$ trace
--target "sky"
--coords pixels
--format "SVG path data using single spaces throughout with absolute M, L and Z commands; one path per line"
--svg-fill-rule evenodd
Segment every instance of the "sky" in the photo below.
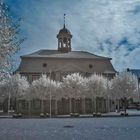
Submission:
M 18 57 L 21 55 L 28 54 L 40 49 L 57 49 L 57 40 L 56 36 L 61 28 L 63 27 L 63 18 L 64 12 L 66 15 L 66 26 L 70 31 L 73 36 L 72 41 L 72 49 L 75 50 L 87 51 L 95 54 L 113 58 L 111 61 L 117 71 L 125 70 L 127 68 L 140 69 L 140 0 L 5 0 L 6 4 L 10 7 L 10 11 L 13 18 L 22 18 L 21 29 L 21 35 L 27 38 L 25 42 L 22 44 L 21 49 L 19 53 L 17 58 L 19 63 L 20 58 Z

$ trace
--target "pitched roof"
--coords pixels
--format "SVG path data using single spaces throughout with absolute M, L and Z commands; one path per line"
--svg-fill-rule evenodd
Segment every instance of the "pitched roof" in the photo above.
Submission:
M 35 57 L 40 58 L 81 58 L 96 59 L 111 59 L 111 58 L 100 56 L 87 52 L 83 51 L 72 51 L 67 53 L 63 53 L 59 51 L 55 50 L 40 50 L 38 51 L 37 51 L 33 53 L 26 55 L 20 57 L 22 57 L 37 58 Z

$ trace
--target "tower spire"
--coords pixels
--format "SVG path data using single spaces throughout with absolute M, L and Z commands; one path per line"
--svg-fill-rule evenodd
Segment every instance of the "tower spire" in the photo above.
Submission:
M 66 14 L 64 14 L 64 29 L 65 27 L 65 18 Z

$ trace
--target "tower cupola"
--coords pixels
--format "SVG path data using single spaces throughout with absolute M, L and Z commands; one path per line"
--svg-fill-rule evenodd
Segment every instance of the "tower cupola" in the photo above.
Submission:
M 65 13 L 64 15 L 64 25 L 62 29 L 61 28 L 58 34 L 57 33 L 58 43 L 58 51 L 63 52 L 61 53 L 66 53 L 70 51 L 71 51 L 71 40 L 72 36 L 70 32 L 65 26 Z

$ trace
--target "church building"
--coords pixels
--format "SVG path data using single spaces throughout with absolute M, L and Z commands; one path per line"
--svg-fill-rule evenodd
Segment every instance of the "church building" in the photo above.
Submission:
M 114 76 L 116 72 L 111 63 L 111 58 L 96 55 L 89 52 L 83 51 L 74 51 L 73 52 L 71 43 L 72 37 L 72 35 L 70 31 L 66 28 L 65 23 L 65 16 L 64 18 L 64 25 L 62 29 L 60 29 L 56 37 L 57 37 L 58 43 L 56 48 L 58 48 L 56 50 L 52 50 L 42 49 L 33 53 L 27 55 L 21 56 L 21 62 L 17 72 L 26 77 L 27 77 L 28 81 L 31 82 L 36 79 L 37 79 L 44 73 L 48 75 L 50 75 L 53 80 L 61 81 L 63 76 L 74 73 L 79 73 L 84 76 L 89 76 L 95 73 L 97 74 L 101 74 L 110 78 L 114 77 Z

